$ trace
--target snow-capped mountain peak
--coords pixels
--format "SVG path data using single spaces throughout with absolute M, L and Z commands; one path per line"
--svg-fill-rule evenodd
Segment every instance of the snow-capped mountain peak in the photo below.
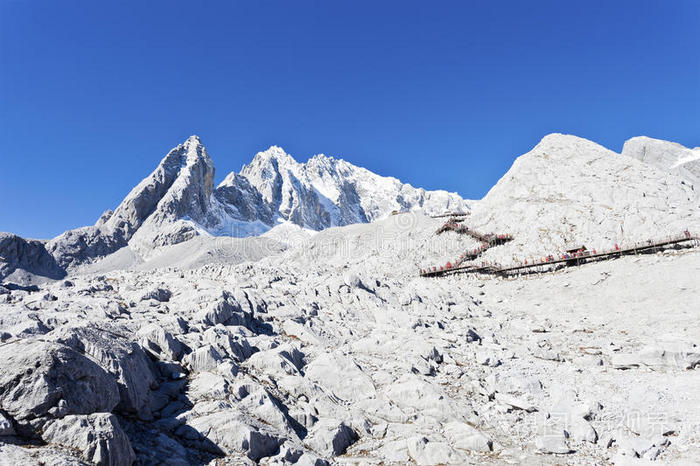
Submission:
M 300 165 L 293 157 L 285 152 L 283 148 L 274 145 L 264 151 L 258 152 L 254 157 L 250 164 L 244 165 L 240 173 L 249 177 L 257 172 L 263 171 L 270 167 L 274 167 L 274 170 L 289 169 L 294 170 Z
M 318 230 L 329 227 L 372 221 L 387 215 L 393 211 L 411 210 L 419 208 L 432 213 L 452 208 L 466 211 L 469 205 L 457 195 L 442 191 L 430 192 L 417 189 L 394 178 L 380 176 L 343 160 L 321 154 L 315 155 L 304 163 L 300 163 L 278 146 L 273 146 L 268 150 L 258 153 L 250 164 L 244 166 L 239 174 L 229 174 L 218 188 L 227 191 L 217 196 L 224 204 L 233 205 L 238 212 L 251 212 L 250 205 L 242 205 L 241 199 L 249 200 L 259 196 L 273 213 L 270 226 L 282 221 L 289 221 L 307 229 Z M 234 218 L 238 220 L 250 220 L 244 216 Z

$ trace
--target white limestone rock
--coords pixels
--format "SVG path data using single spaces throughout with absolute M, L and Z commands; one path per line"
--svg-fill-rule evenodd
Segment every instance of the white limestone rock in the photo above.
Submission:
M 90 466 L 92 463 L 87 462 L 78 456 L 76 452 L 52 446 L 27 448 L 9 443 L 0 442 L 0 465 L 5 466 L 28 465 L 42 464 L 48 466 Z
M 95 464 L 111 466 L 131 465 L 135 459 L 135 455 L 128 438 L 121 428 L 116 417 L 106 413 L 88 415 L 70 415 L 47 424 L 42 433 L 42 439 L 47 442 L 79 450 L 82 454 L 83 458 Z
M 172 295 L 171 291 L 166 288 L 160 287 L 152 289 L 141 295 L 140 301 L 151 299 L 161 302 L 168 302 Z
M 306 377 L 331 390 L 333 394 L 341 399 L 349 401 L 368 398 L 376 395 L 376 390 L 371 378 L 365 374 L 358 364 L 350 358 L 334 352 L 322 354 L 308 364 L 305 370 Z
M 192 428 L 218 448 L 228 453 L 242 453 L 252 460 L 257 461 L 268 456 L 272 456 L 278 452 L 282 440 L 272 433 L 260 428 L 251 425 L 243 418 L 237 409 L 229 409 L 194 418 L 188 421 L 187 425 Z
M 252 312 L 244 312 L 241 306 L 234 296 L 234 295 L 227 291 L 224 291 L 219 299 L 207 309 L 200 311 L 196 318 L 200 320 L 206 325 L 213 326 L 218 324 L 235 325 L 240 325 L 244 326 L 249 325 L 252 318 Z
M 544 435 L 540 436 L 535 439 L 535 446 L 541 453 L 550 454 L 568 454 L 572 452 L 567 443 L 565 436 L 562 431 L 562 433 Z
M 641 136 L 629 139 L 625 142 L 621 153 L 622 155 L 635 158 L 643 162 L 658 168 L 669 171 L 686 179 L 697 188 L 700 187 L 700 146 L 693 149 L 688 148 L 676 143 Z
M 357 433 L 347 424 L 331 419 L 323 419 L 315 424 L 313 428 L 308 434 L 304 441 L 307 446 L 319 454 L 326 457 L 331 457 L 341 455 L 345 453 L 346 449 L 356 441 L 358 437 Z
M 49 418 L 52 409 L 60 407 L 60 415 L 77 414 L 91 414 L 97 412 L 110 412 L 119 402 L 119 390 L 113 377 L 91 360 L 65 345 L 35 340 L 23 340 L 0 346 L 0 408 L 7 412 L 18 422 L 25 422 L 35 418 Z
M 156 382 L 155 370 L 150 360 L 141 346 L 134 342 L 129 340 L 129 331 L 118 326 L 110 326 L 100 327 L 87 325 L 79 327 L 68 327 L 60 329 L 52 333 L 52 338 L 92 358 L 116 378 L 120 394 L 120 401 L 117 409 L 121 412 L 128 415 L 135 415 L 144 420 L 152 420 L 152 414 L 150 408 L 150 389 Z
M 649 346 L 633 353 L 618 353 L 613 355 L 612 360 L 613 367 L 617 369 L 632 369 L 644 367 L 659 371 L 678 370 L 690 370 L 694 369 L 700 365 L 700 350 L 695 346 L 691 344 L 678 341 L 669 343 L 662 346 Z
M 478 452 L 488 452 L 493 450 L 493 443 L 490 438 L 471 425 L 461 422 L 451 422 L 444 425 L 444 432 L 445 436 L 450 442 L 454 449 Z
M 458 464 L 464 464 L 465 458 L 463 454 L 455 450 L 448 444 L 444 442 L 432 441 L 424 437 L 412 437 L 407 440 L 408 452 L 410 458 L 418 464 L 425 465 Z
M 428 417 L 439 422 L 465 420 L 465 416 L 455 409 L 454 403 L 443 391 L 440 387 L 433 384 L 421 377 L 411 374 L 405 374 L 387 388 L 384 392 L 388 399 L 402 409 L 405 413 Z
M 172 361 L 179 360 L 182 355 L 183 350 L 182 345 L 172 334 L 166 331 L 159 324 L 151 324 L 141 328 L 138 332 L 139 341 L 143 347 L 151 353 L 162 359 Z
M 205 345 L 185 356 L 182 360 L 184 365 L 189 368 L 189 370 L 195 373 L 214 370 L 220 362 L 222 362 L 223 358 L 219 352 L 211 345 Z

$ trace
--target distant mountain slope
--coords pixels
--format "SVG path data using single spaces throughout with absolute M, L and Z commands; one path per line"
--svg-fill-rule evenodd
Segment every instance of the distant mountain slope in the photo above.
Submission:
M 632 157 L 651 165 L 681 176 L 692 183 L 696 189 L 700 189 L 700 147 L 690 149 L 676 143 L 642 136 L 628 139 L 623 146 L 622 155 Z
M 560 250 L 566 246 L 584 244 L 590 247 L 612 245 L 617 242 L 640 241 L 671 234 L 679 234 L 686 228 L 700 231 L 700 195 L 684 178 L 665 170 L 616 153 L 588 140 L 569 135 L 553 134 L 547 136 L 531 151 L 517 159 L 511 168 L 473 209 L 468 223 L 479 230 L 514 234 L 515 240 L 507 246 L 491 249 L 485 257 L 503 259 Z
M 42 242 L 37 240 L 25 239 L 13 234 L 9 233 L 0 232 L 0 279 L 11 276 L 16 273 L 18 281 L 25 281 L 21 275 L 32 274 L 53 279 L 59 279 L 65 277 L 65 271 L 61 269 L 52 256 L 48 254 Z

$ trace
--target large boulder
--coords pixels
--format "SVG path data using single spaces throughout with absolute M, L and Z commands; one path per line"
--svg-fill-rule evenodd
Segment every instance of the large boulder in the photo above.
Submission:
M 227 291 L 223 291 L 220 297 L 209 307 L 201 311 L 197 314 L 196 319 L 209 326 L 213 326 L 219 324 L 231 325 L 250 326 L 253 315 L 252 311 L 247 312 L 243 309 L 234 295 Z
M 244 454 L 253 461 L 257 461 L 262 458 L 275 455 L 284 441 L 266 429 L 253 426 L 245 419 L 241 415 L 238 409 L 230 409 L 217 412 L 189 420 L 187 425 L 181 427 L 177 433 L 181 435 L 189 429 L 193 429 L 218 449 L 229 455 L 234 454 Z
M 211 345 L 205 345 L 192 352 L 183 358 L 183 363 L 191 372 L 196 373 L 215 369 L 223 360 L 222 355 Z
M 35 340 L 23 340 L 0 346 L 0 407 L 21 424 L 38 418 L 57 417 L 73 414 L 91 414 L 97 412 L 110 412 L 119 402 L 119 391 L 116 381 L 100 366 L 75 350 L 62 344 Z
M 317 423 L 309 433 L 308 437 L 305 439 L 305 443 L 316 452 L 327 457 L 342 455 L 347 449 L 351 445 L 358 439 L 357 433 L 350 427 L 347 424 L 329 419 L 323 419 Z
M 89 415 L 72 415 L 50 422 L 45 428 L 42 434 L 43 440 L 52 444 L 56 444 L 79 450 L 83 458 L 90 462 L 104 466 L 118 466 L 131 465 L 135 460 L 135 455 L 128 438 L 121 428 L 116 417 L 111 414 L 100 413 Z
M 123 415 L 135 415 L 144 420 L 153 419 L 150 407 L 150 395 L 151 387 L 156 385 L 155 369 L 150 359 L 140 345 L 128 340 L 129 330 L 116 326 L 101 328 L 90 326 L 63 328 L 50 334 L 55 340 L 68 346 L 96 361 L 115 378 L 119 389 L 120 400 L 117 409 Z
M 150 324 L 143 327 L 138 331 L 137 335 L 142 346 L 152 354 L 159 359 L 174 361 L 179 360 L 182 355 L 183 349 L 182 344 L 170 333 L 166 331 L 158 324 Z

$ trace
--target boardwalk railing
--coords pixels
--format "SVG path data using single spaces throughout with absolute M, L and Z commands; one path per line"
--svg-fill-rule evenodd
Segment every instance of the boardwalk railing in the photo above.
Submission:
M 650 253 L 677 246 L 684 246 L 695 247 L 700 246 L 700 238 L 692 235 L 686 230 L 683 234 L 655 240 L 639 242 L 623 247 L 616 244 L 613 248 L 607 250 L 579 251 L 575 253 L 560 253 L 553 255 L 549 255 L 533 260 L 526 260 L 513 264 L 504 266 L 497 263 L 487 263 L 462 265 L 462 262 L 458 260 L 454 265 L 449 262 L 444 266 L 420 269 L 420 275 L 426 277 L 442 276 L 460 273 L 473 273 L 492 274 L 504 276 L 530 272 L 534 269 L 549 269 L 560 264 L 577 266 L 589 262 L 605 260 L 616 258 L 626 255 L 645 253 Z M 479 254 L 484 251 L 489 248 L 480 249 Z M 477 258 L 478 254 L 471 256 L 464 256 Z
M 460 217 L 464 217 L 468 216 L 471 212 L 455 212 L 451 213 L 448 213 L 436 215 L 431 215 L 431 218 L 438 218 L 453 217 L 455 218 Z

